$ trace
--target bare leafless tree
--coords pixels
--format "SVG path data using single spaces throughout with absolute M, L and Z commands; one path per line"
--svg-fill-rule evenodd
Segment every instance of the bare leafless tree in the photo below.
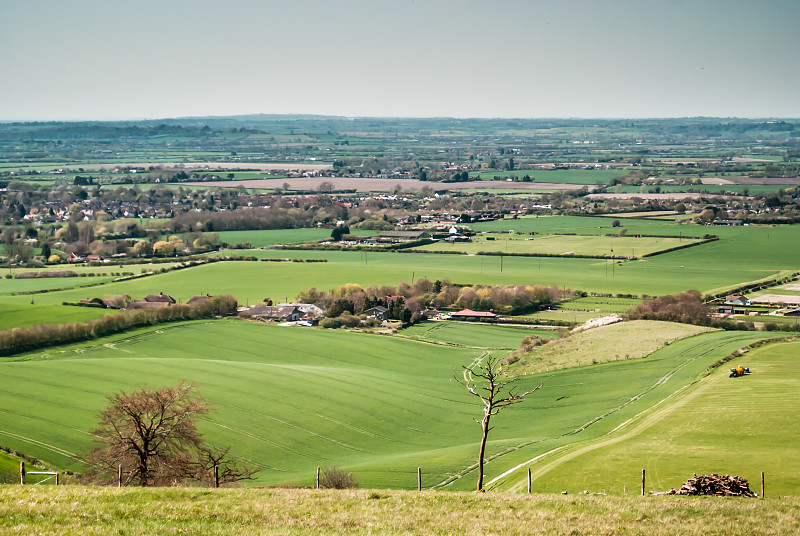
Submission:
M 201 446 L 198 450 L 198 462 L 200 466 L 200 470 L 197 476 L 204 476 L 199 480 L 205 480 L 211 483 L 216 487 L 225 484 L 251 479 L 253 474 L 258 471 L 258 467 L 240 460 L 235 459 L 230 452 L 231 446 L 219 448 L 207 446 Z
M 521 402 L 529 395 L 541 388 L 541 384 L 527 391 L 517 392 L 514 385 L 521 377 L 508 377 L 502 369 L 500 360 L 490 355 L 486 354 L 468 366 L 464 366 L 463 378 L 458 381 L 464 384 L 470 393 L 480 399 L 483 404 L 483 417 L 474 421 L 481 425 L 482 433 L 479 451 L 477 491 L 483 491 L 483 483 L 486 446 L 489 432 L 492 428 L 490 424 L 490 419 L 508 406 Z
M 98 428 L 93 431 L 97 444 L 86 459 L 95 466 L 98 480 L 113 480 L 121 469 L 125 476 L 124 485 L 137 484 L 142 486 L 169 485 L 190 481 L 209 481 L 209 473 L 216 465 L 220 482 L 227 483 L 251 477 L 256 469 L 234 459 L 227 448 L 215 448 L 205 445 L 195 423 L 197 417 L 210 411 L 209 403 L 201 396 L 195 393 L 193 384 L 183 382 L 177 385 L 154 389 L 146 386 L 129 393 L 121 392 L 108 396 L 109 404 L 102 412 Z

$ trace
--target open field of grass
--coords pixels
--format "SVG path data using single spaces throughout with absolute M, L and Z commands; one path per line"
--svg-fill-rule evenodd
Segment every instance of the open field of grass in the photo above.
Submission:
M 115 314 L 116 310 L 103 309 L 90 307 L 84 307 L 53 305 L 8 304 L 0 303 L 0 330 L 29 326 L 47 323 L 56 323 L 79 322 L 109 314 Z
M 548 339 L 558 337 L 558 330 L 515 326 L 452 322 L 439 321 L 441 322 L 424 322 L 405 329 L 400 333 L 404 335 L 424 340 L 485 348 L 495 348 L 516 349 L 524 338 L 533 335 Z
M 628 322 L 622 322 L 587 330 L 536 348 L 511 367 L 514 374 L 535 374 L 550 370 L 589 365 L 606 362 L 642 358 L 676 340 L 692 336 L 710 330 L 703 327 L 666 322 L 639 320 Z
M 584 185 L 595 185 L 599 183 L 606 185 L 611 179 L 623 175 L 627 170 L 608 169 L 588 170 L 575 169 L 561 170 L 515 170 L 511 171 L 495 170 L 481 171 L 470 175 L 477 175 L 483 180 L 493 180 L 498 176 L 503 181 L 512 174 L 520 179 L 525 175 L 529 175 L 535 180 L 530 184 L 541 183 L 575 184 Z
M 249 231 L 226 231 L 218 233 L 220 241 L 231 244 L 244 243 L 250 243 L 255 248 L 280 244 L 290 244 L 308 242 L 326 239 L 331 236 L 331 229 L 302 228 L 302 229 L 261 230 Z M 375 231 L 367 230 L 353 230 L 353 234 L 357 234 L 363 236 L 371 236 L 375 234 Z
M 313 481 L 315 466 L 337 465 L 353 472 L 366 487 L 413 488 L 416 484 L 416 467 L 423 467 L 425 488 L 470 489 L 474 484 L 474 462 L 479 431 L 473 420 L 481 409 L 453 377 L 486 350 L 445 346 L 386 336 L 266 325 L 240 321 L 199 321 L 145 329 L 95 341 L 0 359 L 0 390 L 5 404 L 0 408 L 0 443 L 59 467 L 79 468 L 77 460 L 91 448 L 91 432 L 106 396 L 121 389 L 132 390 L 146 383 L 156 386 L 190 380 L 217 410 L 199 423 L 211 444 L 234 445 L 235 455 L 262 465 L 257 484 L 295 483 L 307 485 Z M 708 365 L 737 348 L 774 334 L 746 332 L 714 332 L 674 343 L 644 360 L 621 361 L 525 377 L 522 387 L 543 383 L 544 387 L 529 401 L 504 413 L 490 437 L 488 475 L 491 479 L 524 461 L 573 442 L 602 436 L 698 377 Z
M 589 296 L 575 299 L 561 304 L 559 307 L 564 310 L 585 311 L 608 313 L 623 313 L 641 303 L 640 299 L 608 297 L 593 297 Z
M 20 459 L 14 456 L 12 456 L 0 450 L 0 485 L 7 484 L 19 483 Z
M 675 238 L 632 237 L 631 236 L 617 237 L 590 235 L 583 236 L 561 235 L 554 234 L 524 238 L 514 235 L 497 235 L 495 239 L 490 241 L 484 236 L 477 236 L 470 242 L 449 243 L 441 241 L 419 247 L 414 249 L 429 251 L 476 253 L 487 252 L 514 254 L 539 254 L 568 256 L 573 255 L 581 255 L 629 257 L 641 256 L 688 244 L 690 240 Z
M 753 535 L 791 536 L 800 532 L 800 499 L 768 498 L 764 500 L 737 500 L 709 497 L 627 497 L 452 493 L 369 490 L 249 489 L 186 489 L 176 488 L 124 489 L 39 486 L 33 487 L 5 486 L 0 489 L 0 532 L 50 535 L 79 534 L 118 535 L 184 534 L 207 535 L 366 535 L 370 534 L 395 535 L 420 534 L 439 536 L 475 534 L 510 535 L 627 534 L 639 536 L 677 536 L 702 534 L 710 536 Z
M 776 343 L 752 351 L 715 371 L 681 397 L 610 435 L 606 440 L 574 446 L 550 464 L 544 459 L 541 471 L 535 466 L 535 490 L 553 492 L 564 488 L 584 488 L 617 494 L 622 492 L 621 486 L 634 467 L 647 469 L 648 489 L 663 490 L 678 486 L 693 473 L 737 474 L 749 479 L 753 491 L 758 492 L 760 471 L 766 472 L 766 495 L 797 495 L 800 488 L 800 454 L 797 450 L 800 432 L 794 421 L 800 409 L 800 377 L 797 372 L 800 343 Z M 753 374 L 740 378 L 728 379 L 728 369 L 738 362 L 749 367 Z

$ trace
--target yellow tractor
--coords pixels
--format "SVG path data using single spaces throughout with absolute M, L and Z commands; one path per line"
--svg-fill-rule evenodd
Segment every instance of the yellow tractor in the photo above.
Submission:
M 736 368 L 732 368 L 729 377 L 732 378 L 743 376 L 750 373 L 749 368 L 742 366 L 744 365 L 739 364 Z

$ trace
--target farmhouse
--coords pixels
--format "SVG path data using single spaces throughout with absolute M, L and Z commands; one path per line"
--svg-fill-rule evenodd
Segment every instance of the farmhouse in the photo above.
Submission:
M 187 301 L 188 306 L 189 305 L 194 305 L 211 299 L 211 295 L 195 295 Z
M 491 320 L 496 320 L 499 316 L 492 312 L 474 311 L 469 309 L 465 309 L 458 312 L 452 313 L 449 315 L 451 319 L 464 320 L 482 320 L 486 319 Z
M 143 300 L 132 301 L 123 308 L 127 310 L 140 309 L 157 309 L 161 307 L 168 306 L 175 304 L 177 302 L 171 296 L 161 293 L 157 295 L 154 294 L 146 296 Z
M 388 308 L 381 306 L 376 306 L 371 308 L 364 311 L 364 312 L 368 318 L 374 318 L 379 320 L 384 321 L 388 320 L 389 316 L 389 312 Z
M 744 296 L 738 295 L 730 295 L 726 297 L 725 304 L 728 305 L 732 305 L 747 306 L 751 305 L 751 301 Z
M 326 308 L 323 304 L 294 303 L 278 303 L 277 307 L 294 307 L 298 308 L 302 316 L 308 318 L 308 317 L 317 318 L 324 316 Z
M 156 295 L 154 294 L 144 297 L 144 301 L 150 303 L 157 303 L 169 305 L 172 305 L 176 303 L 176 300 L 170 296 L 162 293 Z

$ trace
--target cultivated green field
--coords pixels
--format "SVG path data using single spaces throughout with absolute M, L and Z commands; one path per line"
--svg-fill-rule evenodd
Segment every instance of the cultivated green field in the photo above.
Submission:
M 403 335 L 425 340 L 483 348 L 516 349 L 524 338 L 533 335 L 548 339 L 558 337 L 558 330 L 512 326 L 449 322 L 439 321 L 441 322 L 425 322 L 410 327 L 401 331 Z
M 503 180 L 513 174 L 520 179 L 526 174 L 530 176 L 534 179 L 532 184 L 541 183 L 571 184 L 594 185 L 599 183 L 608 184 L 611 179 L 618 177 L 624 174 L 626 170 L 605 169 L 591 170 L 570 169 L 566 170 L 523 170 L 505 171 L 497 170 L 481 171 L 475 174 L 482 180 L 493 180 L 496 176 Z
M 220 241 L 230 244 L 249 243 L 255 248 L 275 245 L 280 244 L 291 244 L 316 241 L 330 238 L 331 234 L 331 229 L 303 228 L 299 229 L 262 230 L 248 231 L 225 231 L 217 233 Z M 362 236 L 371 236 L 375 234 L 375 231 L 367 230 L 358 230 L 354 229 L 352 233 Z
M 470 489 L 474 484 L 474 462 L 479 431 L 473 420 L 481 409 L 454 379 L 465 365 L 485 354 L 486 350 L 452 347 L 378 335 L 275 326 L 230 320 L 193 322 L 155 327 L 69 347 L 26 354 L 0 360 L 0 391 L 5 402 L 0 410 L 0 442 L 61 467 L 80 468 L 76 460 L 91 448 L 91 431 L 107 395 L 118 390 L 177 383 L 183 379 L 193 381 L 218 411 L 201 420 L 200 427 L 212 444 L 234 444 L 235 454 L 262 465 L 257 484 L 311 484 L 316 466 L 339 465 L 355 473 L 365 487 L 413 488 L 416 484 L 416 467 L 423 467 L 425 488 Z M 602 436 L 700 376 L 707 366 L 736 348 L 772 334 L 715 332 L 676 342 L 643 360 L 621 361 L 525 377 L 523 385 L 545 385 L 526 403 L 510 410 L 498 420 L 489 445 L 487 473 L 491 480 L 515 466 L 558 447 Z
M 800 406 L 800 379 L 797 373 L 797 365 L 800 358 L 800 341 L 787 343 L 778 343 L 754 350 L 716 371 L 678 398 L 624 427 L 602 440 L 568 448 L 554 458 L 532 466 L 536 476 L 534 490 L 554 493 L 564 488 L 585 488 L 619 494 L 634 468 L 645 468 L 648 476 L 648 489 L 662 490 L 678 486 L 693 473 L 735 474 L 749 478 L 752 490 L 758 492 L 760 471 L 766 472 L 766 494 L 771 495 L 796 495 L 800 485 L 800 454 L 796 449 L 800 436 L 796 421 Z M 728 379 L 728 368 L 743 362 L 753 373 L 742 378 Z M 635 491 L 629 482 L 628 492 Z
M 105 315 L 116 313 L 116 310 L 103 309 L 97 308 L 54 305 L 6 304 L 0 303 L 0 330 L 43 324 L 76 322 L 80 322 Z
M 443 252 L 462 252 L 470 254 L 485 252 L 515 254 L 538 254 L 570 256 L 579 255 L 633 257 L 645 255 L 692 243 L 688 239 L 669 238 L 637 237 L 580 236 L 548 235 L 525 238 L 510 235 L 498 235 L 495 240 L 488 241 L 485 236 L 478 236 L 470 242 L 449 243 L 440 241 L 415 248 L 419 250 Z
M 623 313 L 641 303 L 641 300 L 629 298 L 603 297 L 582 297 L 560 304 L 560 309 L 575 311 L 586 311 L 610 313 Z

